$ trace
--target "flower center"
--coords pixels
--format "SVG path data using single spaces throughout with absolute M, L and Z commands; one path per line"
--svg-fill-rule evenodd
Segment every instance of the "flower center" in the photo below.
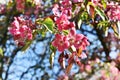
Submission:
M 62 46 L 63 45 L 63 41 L 61 41 L 58 43 Z

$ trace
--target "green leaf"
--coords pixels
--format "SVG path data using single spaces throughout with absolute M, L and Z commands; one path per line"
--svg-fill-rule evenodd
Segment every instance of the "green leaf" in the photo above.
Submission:
M 50 45 L 50 49 L 51 51 L 56 52 L 56 48 L 54 46 L 53 47 L 51 43 Z
M 95 7 L 95 10 L 97 14 L 101 17 L 104 22 L 106 17 L 106 16 L 103 10 L 98 7 Z
M 53 66 L 55 53 L 56 52 L 56 48 L 51 44 L 50 45 L 50 49 L 52 52 L 50 55 L 50 56 L 49 60 L 50 64 L 51 69 Z
M 53 66 L 55 54 L 53 51 L 50 55 L 49 61 L 50 63 L 51 69 Z
M 47 29 L 45 27 L 41 26 L 42 28 L 43 29 L 38 29 L 35 31 L 43 37 L 47 36 L 46 35 Z
M 82 22 L 82 20 L 80 18 L 77 24 L 78 25 L 78 29 L 80 29 Z
M 105 0 L 101 0 L 102 6 L 103 4 L 104 9 L 106 9 L 107 4 Z
M 48 17 L 49 18 L 46 18 L 43 22 L 44 26 L 52 33 L 53 32 L 53 28 L 55 25 L 52 19 Z
M 97 25 L 98 28 L 103 28 L 111 26 L 110 25 L 108 21 L 100 21 Z
M 108 27 L 106 27 L 105 30 L 105 36 L 108 36 Z
M 110 23 L 107 21 L 100 21 L 97 25 L 97 27 L 103 30 L 105 34 L 106 37 L 108 34 L 108 30 L 110 26 Z
M 118 21 L 117 24 L 113 24 L 112 27 L 113 30 L 116 37 L 120 39 L 120 21 Z
M 31 2 L 31 0 L 26 0 L 26 2 Z
M 68 35 L 69 33 L 69 31 L 67 30 L 63 30 L 64 35 Z
M 117 25 L 118 29 L 118 37 L 120 40 L 120 21 L 118 21 L 117 23 L 118 27 Z
M 88 1 L 89 0 L 84 0 L 84 4 L 87 5 Z
M 26 51 L 30 46 L 32 42 L 33 41 L 27 41 L 25 45 L 21 50 L 22 51 Z
M 0 56 L 3 56 L 3 51 L 1 47 L 0 50 Z
M 14 4 L 13 2 L 9 1 L 7 4 L 7 8 L 11 8 Z
M 42 24 L 43 20 L 39 18 L 40 19 L 36 19 L 35 23 L 36 23 L 40 25 Z
M 55 3 L 59 2 L 59 0 L 54 0 Z
M 80 15 L 81 20 L 88 20 L 88 14 L 85 10 L 85 12 L 81 12 L 83 13 Z
M 87 6 L 91 6 L 90 5 L 94 7 L 94 3 L 92 2 L 88 2 Z
M 73 5 L 72 8 L 72 12 L 74 12 L 76 8 L 76 5 Z

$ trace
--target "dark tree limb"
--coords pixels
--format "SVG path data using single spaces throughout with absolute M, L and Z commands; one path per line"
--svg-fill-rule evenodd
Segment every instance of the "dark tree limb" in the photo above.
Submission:
M 14 50 L 13 51 L 13 52 L 10 58 L 11 58 L 8 66 L 5 74 L 5 79 L 3 80 L 7 80 L 8 79 L 9 71 L 10 68 L 12 64 L 17 53 L 17 52 L 21 50 L 22 49 L 18 48 Z
M 109 60 L 110 56 L 109 57 L 110 50 L 107 45 L 105 41 L 104 40 L 104 36 L 102 35 L 103 33 L 103 31 L 99 29 L 95 26 L 94 28 L 100 41 L 102 45 L 106 55 L 106 59 Z

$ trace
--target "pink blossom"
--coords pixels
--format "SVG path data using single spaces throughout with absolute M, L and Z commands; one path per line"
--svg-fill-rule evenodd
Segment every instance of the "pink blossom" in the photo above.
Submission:
M 58 34 L 56 34 L 55 38 L 56 39 L 52 42 L 53 46 L 57 47 L 58 51 L 59 51 L 63 52 L 64 50 L 69 48 L 69 47 L 73 46 L 77 49 L 82 48 L 82 50 L 85 50 L 86 46 L 89 45 L 89 42 L 88 42 L 86 37 L 84 35 L 80 34 L 76 34 L 75 24 L 74 22 L 70 22 L 69 19 L 71 19 L 72 9 L 71 4 L 72 6 L 72 2 L 69 0 L 64 0 L 60 2 L 62 5 L 55 4 L 52 11 L 54 12 L 52 13 L 56 16 L 55 18 L 55 22 L 59 31 L 62 33 L 63 30 L 67 30 L 71 32 L 66 36 Z
M 80 56 L 82 59 L 87 58 L 87 55 L 84 53 L 83 52 Z
M 68 8 L 61 8 L 61 15 L 65 14 L 66 16 L 67 14 L 68 19 L 70 19 L 72 14 L 72 8 L 70 7 L 66 7 Z
M 61 8 L 61 15 L 65 14 L 65 16 L 66 14 L 68 18 L 71 18 L 72 12 L 72 2 L 69 0 L 64 0 L 60 3 L 63 5 L 59 8 Z
M 3 4 L 0 4 L 0 14 L 5 12 L 6 8 L 7 7 Z
M 69 80 L 69 76 L 65 75 L 60 75 L 62 76 L 59 76 L 57 80 Z
M 80 72 L 84 72 L 85 68 L 85 65 L 83 64 L 81 64 L 80 68 Z
M 74 27 L 74 24 L 69 22 L 71 21 L 68 20 L 68 19 L 67 15 L 64 14 L 62 15 L 58 18 L 57 17 L 56 22 L 58 29 L 58 30 L 63 31 L 61 30 L 66 30 L 72 27 Z
M 89 44 L 89 42 L 88 42 L 86 37 L 82 34 L 76 34 L 75 29 L 76 28 L 72 28 L 70 31 L 70 34 L 68 35 L 70 44 L 75 46 L 76 49 L 82 48 L 82 50 L 85 50 L 86 46 L 90 45 Z
M 57 34 L 55 35 L 55 39 L 52 43 L 52 45 L 56 47 L 58 50 L 58 51 L 63 52 L 64 50 L 69 48 L 69 43 L 67 37 L 63 35 Z
M 95 61 L 96 63 L 100 63 L 100 59 L 98 58 L 96 58 Z
M 87 45 L 88 46 L 89 45 L 89 42 L 87 41 L 87 38 L 83 35 L 82 34 L 78 34 L 76 35 L 76 41 L 75 41 L 74 45 L 77 49 L 82 48 L 82 50 L 85 50 Z M 83 37 L 83 38 L 82 37 Z M 82 38 L 82 39 L 81 39 Z
M 75 42 L 76 36 L 76 32 L 75 28 L 72 28 L 70 31 L 70 32 L 68 36 L 71 47 Z
M 101 75 L 100 80 L 107 80 L 108 78 L 106 75 L 106 70 L 101 70 Z
M 120 21 L 120 6 L 119 5 L 112 2 L 111 3 L 107 3 L 107 15 L 111 21 L 118 21 L 116 20 Z
M 59 5 L 58 4 L 54 4 L 52 11 L 54 15 L 59 17 L 60 16 Z
M 114 65 L 111 65 L 110 68 L 110 73 L 116 75 L 119 73 L 118 67 L 117 69 Z
M 73 2 L 77 3 L 78 2 L 83 2 L 85 0 L 73 0 Z
M 60 2 L 62 5 L 62 6 L 67 7 L 72 5 L 72 2 L 69 0 L 64 0 Z
M 85 65 L 85 69 L 87 72 L 91 72 L 92 68 L 91 65 L 87 64 L 89 65 Z
M 37 15 L 38 15 L 40 10 L 40 6 L 38 5 L 35 6 L 34 14 Z
M 30 27 L 27 27 L 29 26 L 25 24 L 25 20 L 24 20 L 20 17 L 16 18 L 15 16 L 15 20 L 12 22 L 11 27 L 10 29 L 9 27 L 9 32 L 13 35 L 14 39 L 18 45 L 21 44 L 23 45 L 24 44 L 26 40 L 32 40 L 32 31 Z
M 75 61 L 78 66 L 81 66 L 82 64 L 79 59 L 80 58 L 76 57 Z
M 69 0 L 64 0 L 59 2 L 63 5 L 54 4 L 53 9 L 52 10 L 54 15 L 58 17 L 62 16 L 63 15 L 67 15 L 68 18 L 70 18 L 72 14 L 72 2 Z
M 22 11 L 24 10 L 25 6 L 25 0 L 16 0 L 16 9 L 21 12 Z
M 59 3 L 63 4 L 60 6 L 57 4 L 55 4 L 52 10 L 54 15 L 57 16 L 55 18 L 56 24 L 58 28 L 59 31 L 71 29 L 69 28 L 74 27 L 74 24 L 68 20 L 71 18 L 72 11 L 72 7 L 71 6 L 72 2 L 69 0 L 64 0 Z
M 94 4 L 98 4 L 100 0 L 92 0 L 90 1 L 94 3 Z

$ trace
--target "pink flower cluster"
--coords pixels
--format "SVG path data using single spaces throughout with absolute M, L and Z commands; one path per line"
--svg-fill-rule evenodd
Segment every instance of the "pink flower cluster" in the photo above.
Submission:
M 56 34 L 55 37 L 55 39 L 52 43 L 52 45 L 56 47 L 58 50 L 59 51 L 63 52 L 64 50 L 69 48 L 69 44 L 68 40 L 66 36 L 60 34 Z
M 15 0 L 16 2 L 16 9 L 20 12 L 24 11 L 24 10 L 26 7 L 25 8 L 27 0 Z M 40 7 L 40 0 L 31 0 L 31 3 L 35 4 L 35 8 L 36 8 L 34 13 L 36 13 L 40 10 L 37 10 L 38 7 Z M 31 12 L 30 10 L 28 13 Z
M 106 69 L 108 70 L 101 70 L 101 75 L 100 80 L 119 80 L 120 78 L 119 74 L 120 76 L 120 71 L 119 70 L 116 66 L 116 63 L 112 62 L 111 62 L 110 66 Z M 109 73 L 109 74 L 108 75 L 108 73 Z
M 59 17 L 63 15 L 67 17 L 69 20 L 72 14 L 72 2 L 69 0 L 62 0 L 64 1 L 60 1 L 60 5 L 61 3 L 60 7 L 58 4 L 55 4 L 52 10 L 54 15 L 56 16 L 55 20 Z
M 94 4 L 98 4 L 100 0 L 88 0 L 90 1 L 94 3 Z M 73 0 L 73 2 L 77 3 L 78 2 L 84 2 L 84 0 Z
M 93 4 L 97 4 L 101 1 L 99 0 L 91 0 L 91 2 L 95 3 Z
M 60 33 L 57 33 L 55 36 L 55 38 L 53 42 L 52 41 L 52 45 L 56 47 L 58 50 L 58 51 L 62 52 L 66 49 L 68 49 L 72 46 L 73 46 L 77 49 L 82 48 L 82 50 L 85 50 L 86 46 L 90 45 L 89 44 L 89 42 L 88 42 L 86 37 L 84 35 L 80 34 L 76 34 L 75 24 L 74 22 L 70 22 L 69 19 L 71 19 L 72 9 L 71 7 L 72 3 L 70 0 L 64 0 L 60 2 L 61 4 L 60 8 L 59 5 L 55 4 L 53 9 L 53 13 L 56 17 L 55 16 L 55 20 L 58 30 Z M 64 30 L 68 30 L 69 32 L 69 34 L 68 35 L 64 35 L 63 32 Z M 59 9 L 61 10 L 58 10 Z
M 120 21 L 120 5 L 119 5 L 116 3 L 110 2 L 112 3 L 107 3 L 107 15 L 111 21 Z
M 83 2 L 85 0 L 73 0 L 73 2 L 77 3 L 78 2 Z
M 22 11 L 24 10 L 25 6 L 25 0 L 15 0 L 16 2 L 16 9 L 21 12 Z
M 89 42 L 88 42 L 86 37 L 84 35 L 80 34 L 73 34 L 73 36 L 70 32 L 68 36 L 67 36 L 59 34 L 56 34 L 55 37 L 54 42 L 53 40 L 52 45 L 56 47 L 58 50 L 58 51 L 62 52 L 66 49 L 71 48 L 69 47 L 73 46 L 77 49 L 82 48 L 82 50 L 85 50 L 86 46 L 90 45 L 89 44 Z
M 6 6 L 4 4 L 0 4 L 0 14 L 4 13 L 6 10 Z
M 9 27 L 9 32 L 13 35 L 14 39 L 15 40 L 17 45 L 23 46 L 24 45 L 26 40 L 32 40 L 33 36 L 32 38 L 32 29 L 30 28 L 31 24 L 29 24 L 29 19 L 28 21 L 23 19 L 22 17 L 15 17 L 15 20 L 12 22 L 11 27 L 10 29 Z

